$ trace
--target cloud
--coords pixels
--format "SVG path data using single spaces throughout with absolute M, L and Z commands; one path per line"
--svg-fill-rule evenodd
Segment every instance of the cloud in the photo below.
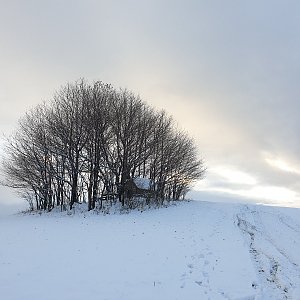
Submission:
M 300 175 L 300 170 L 296 168 L 284 160 L 279 158 L 267 158 L 265 159 L 268 164 L 277 169 L 290 173 L 292 173 Z
M 277 0 L 244 2 L 234 1 L 150 1 L 89 1 L 45 1 L 38 3 L 34 1 L 7 1 L 0 12 L 0 32 L 1 36 L 0 61 L 1 66 L 0 79 L 0 131 L 8 133 L 14 128 L 18 118 L 27 110 L 41 101 L 50 99 L 55 89 L 69 81 L 84 77 L 90 80 L 100 80 L 131 89 L 152 105 L 165 109 L 174 116 L 181 126 L 193 135 L 208 166 L 207 180 L 199 183 L 208 189 L 219 188 L 245 195 L 244 190 L 250 191 L 247 195 L 259 194 L 259 186 L 269 189 L 284 188 L 298 195 L 300 191 L 298 173 L 300 146 L 298 134 L 300 130 L 299 112 L 300 108 L 298 80 L 300 76 L 300 20 L 298 14 L 300 6 L 299 1 L 291 1 L 287 4 Z
M 244 172 L 232 169 L 225 166 L 220 166 L 218 167 L 212 168 L 210 171 L 220 176 L 225 179 L 227 183 L 228 182 L 232 184 L 257 185 L 257 181 L 255 178 Z

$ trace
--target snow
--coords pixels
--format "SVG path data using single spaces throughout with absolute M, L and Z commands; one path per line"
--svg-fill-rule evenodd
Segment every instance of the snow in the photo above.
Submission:
M 141 177 L 136 177 L 135 179 L 134 177 L 134 182 L 138 188 L 143 189 L 149 190 L 150 189 L 151 181 L 150 179 Z
M 289 295 L 290 299 L 300 299 L 300 256 L 299 252 L 300 246 L 300 209 L 283 208 L 260 206 L 251 206 L 247 205 L 243 207 L 238 215 L 239 222 L 239 226 L 248 238 L 248 244 L 251 250 L 253 262 L 258 272 L 258 279 L 261 284 L 261 291 L 262 299 L 286 299 Z
M 0 216 L 0 298 L 7 300 L 29 299 L 33 300 L 54 299 L 126 299 L 130 300 L 139 299 L 257 299 L 300 299 L 300 209 L 263 206 L 259 205 L 219 203 L 191 201 L 167 208 L 147 210 L 143 212 L 135 211 L 125 214 L 98 215 L 91 213 L 76 213 L 70 216 L 56 213 L 38 215 L 24 215 Z

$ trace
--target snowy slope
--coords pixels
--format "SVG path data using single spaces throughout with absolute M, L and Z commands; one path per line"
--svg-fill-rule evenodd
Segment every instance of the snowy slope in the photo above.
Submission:
M 260 288 L 260 299 L 300 299 L 300 209 L 245 205 L 240 211 L 238 215 L 238 225 L 244 233 L 248 240 L 248 243 L 254 264 L 258 273 L 258 281 Z
M 120 215 L 86 215 L 62 216 L 58 214 L 2 217 L 0 221 L 0 298 L 7 300 L 29 299 L 33 300 L 54 299 L 139 299 L 213 299 L 300 299 L 300 210 L 275 207 L 235 204 L 228 204 L 193 201 L 164 209 Z

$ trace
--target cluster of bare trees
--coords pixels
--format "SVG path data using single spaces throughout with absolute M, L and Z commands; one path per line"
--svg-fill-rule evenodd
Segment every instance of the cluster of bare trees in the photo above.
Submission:
M 127 206 L 137 193 L 133 187 L 135 178 L 147 178 L 149 186 L 143 189 L 138 188 L 138 195 L 160 204 L 164 200 L 178 200 L 184 196 L 192 182 L 202 177 L 205 171 L 202 160 L 197 157 L 197 149 L 192 139 L 185 133 L 177 129 L 172 118 L 162 111 L 156 111 L 150 107 L 137 96 L 127 90 L 116 90 L 110 85 L 99 82 L 89 84 L 82 80 L 73 84 L 69 84 L 58 91 L 50 103 L 37 106 L 20 120 L 18 130 L 8 140 L 3 168 L 6 179 L 6 185 L 18 189 L 31 205 L 32 209 L 49 210 L 58 205 L 63 209 L 72 208 L 75 203 L 87 202 L 89 210 L 94 209 L 97 204 L 101 205 L 104 200 L 118 201 Z

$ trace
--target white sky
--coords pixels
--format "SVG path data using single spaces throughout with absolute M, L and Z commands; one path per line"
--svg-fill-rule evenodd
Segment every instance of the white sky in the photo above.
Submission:
M 12 1 L 1 1 L 0 18 L 0 131 L 7 134 L 15 127 L 18 119 L 24 112 L 41 101 L 50 99 L 55 89 L 68 82 L 83 77 L 90 81 L 99 80 L 111 83 L 117 87 L 126 87 L 141 95 L 144 100 L 159 108 L 164 108 L 177 119 L 180 125 L 193 135 L 208 166 L 207 178 L 194 187 L 200 191 L 196 197 L 204 197 L 206 193 L 247 197 L 259 201 L 289 205 L 299 205 L 300 185 L 300 118 L 300 91 L 298 82 L 300 77 L 300 1 L 213 1 L 73 1 Z M 14 198 L 8 190 L 0 188 L 0 200 Z

